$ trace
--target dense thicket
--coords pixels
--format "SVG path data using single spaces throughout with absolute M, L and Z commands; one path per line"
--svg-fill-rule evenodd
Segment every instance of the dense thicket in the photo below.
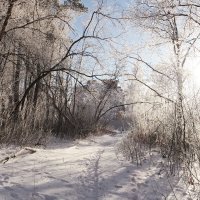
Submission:
M 99 22 L 94 28 L 94 18 L 97 19 L 100 14 L 100 10 L 94 11 L 80 36 L 76 33 L 72 26 L 78 16 L 87 11 L 87 8 L 79 1 L 66 1 L 62 4 L 56 0 L 32 0 L 28 1 L 16 0 L 0 1 L 0 111 L 0 142 L 37 143 L 44 139 L 47 133 L 52 132 L 60 136 L 66 136 L 75 137 L 82 134 L 83 130 L 87 126 L 87 133 L 94 130 L 100 120 L 95 118 L 89 127 L 84 117 L 80 118 L 80 110 L 78 113 L 76 102 L 77 88 L 84 85 L 84 80 L 82 76 L 90 78 L 94 77 L 80 72 L 81 62 L 83 56 L 97 58 L 92 54 L 93 48 L 88 46 L 88 52 L 86 39 L 104 40 L 96 33 Z M 102 94 L 102 104 L 105 105 L 105 100 L 110 94 L 108 87 Z M 103 105 L 99 106 L 98 116 L 100 117 Z M 73 35 L 77 36 L 74 40 Z

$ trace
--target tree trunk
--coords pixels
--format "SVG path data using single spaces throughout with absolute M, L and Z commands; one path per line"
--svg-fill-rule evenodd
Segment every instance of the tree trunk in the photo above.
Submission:
M 16 65 L 13 65 L 13 85 L 12 89 L 13 95 L 13 107 L 15 108 L 17 104 L 19 101 L 19 92 L 20 76 L 20 71 L 21 65 L 20 58 L 17 54 L 17 60 Z M 17 121 L 19 112 L 19 109 L 15 109 L 13 115 L 14 122 L 15 121 Z M 20 51 L 20 46 L 18 46 L 17 53 L 18 55 Z

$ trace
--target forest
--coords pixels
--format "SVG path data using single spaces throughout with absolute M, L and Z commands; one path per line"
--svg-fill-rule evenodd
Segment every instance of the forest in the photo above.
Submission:
M 149 200 L 174 199 L 191 200 L 200 199 L 200 51 L 200 2 L 195 0 L 66 0 L 0 0 L 0 166 L 0 199 L 13 200 L 41 199 L 50 200 L 96 199 L 113 200 L 120 199 Z

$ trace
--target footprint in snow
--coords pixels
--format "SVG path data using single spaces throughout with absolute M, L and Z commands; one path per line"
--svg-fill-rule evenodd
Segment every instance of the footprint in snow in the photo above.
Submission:
M 175 191 L 182 192 L 183 190 L 183 189 L 179 187 L 175 189 L 177 190 Z
M 19 198 L 18 194 L 14 193 L 11 193 L 10 196 L 17 200 L 17 199 L 20 200 L 20 196 Z
M 132 182 L 136 182 L 136 181 L 135 177 L 132 177 L 131 180 Z
M 147 187 L 149 186 L 145 183 L 138 183 L 137 186 L 139 188 L 143 187 Z
M 133 187 L 132 192 L 136 192 L 137 190 L 138 189 L 134 188 Z
M 56 200 L 58 199 L 54 196 L 44 195 L 45 199 L 46 200 Z
M 10 184 L 15 186 L 20 189 L 25 189 L 21 184 L 14 182 L 10 182 Z
M 6 176 L 4 177 L 3 178 L 4 183 L 5 182 L 9 180 L 9 178 L 10 177 Z
M 7 176 L 3 177 L 1 177 L 0 185 L 2 185 L 3 187 L 4 183 L 8 183 L 9 177 Z
M 9 191 L 13 191 L 14 190 L 10 187 L 6 186 L 3 188 Z
M 57 197 L 43 194 L 35 193 L 32 194 L 32 199 L 34 200 L 38 199 L 36 200 L 58 200 Z
M 123 186 L 119 185 L 115 185 L 115 188 L 123 188 Z

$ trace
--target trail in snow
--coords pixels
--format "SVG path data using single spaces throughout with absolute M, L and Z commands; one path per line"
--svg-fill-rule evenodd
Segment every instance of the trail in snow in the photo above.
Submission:
M 165 174 L 159 174 L 162 162 L 155 151 L 150 158 L 146 158 L 140 168 L 130 163 L 118 159 L 115 154 L 114 146 L 121 137 L 121 134 L 113 136 L 106 135 L 97 137 L 92 137 L 85 140 L 80 140 L 73 143 L 58 142 L 48 146 L 46 149 L 37 149 L 37 153 L 22 156 L 11 159 L 6 163 L 0 165 L 0 200 L 89 200 L 149 200 L 172 199 L 190 200 L 194 199 L 186 188 L 186 185 L 178 179 L 169 177 Z M 12 154 L 20 148 L 5 148 L 0 150 L 0 156 L 3 158 Z

